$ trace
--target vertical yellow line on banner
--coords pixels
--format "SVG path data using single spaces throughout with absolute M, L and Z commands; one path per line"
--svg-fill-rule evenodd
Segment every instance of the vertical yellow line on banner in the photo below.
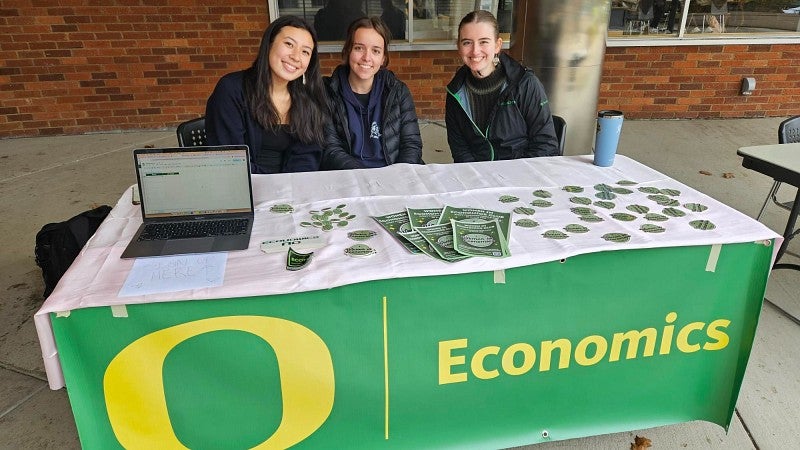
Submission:
M 389 383 L 388 360 L 388 337 L 387 314 L 387 299 L 384 295 L 383 300 L 383 337 L 384 359 L 384 374 L 385 396 L 385 439 L 389 440 Z

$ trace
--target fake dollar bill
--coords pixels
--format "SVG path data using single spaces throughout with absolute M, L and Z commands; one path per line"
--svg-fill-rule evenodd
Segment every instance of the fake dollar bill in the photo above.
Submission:
M 453 232 L 453 247 L 458 253 L 471 256 L 478 256 L 499 258 L 511 256 L 507 242 L 497 219 L 489 221 L 481 221 L 473 220 L 463 221 L 451 220 Z
M 448 261 L 458 261 L 469 257 L 457 252 L 453 246 L 453 229 L 451 224 L 447 223 L 425 227 L 418 227 L 414 229 L 419 232 L 437 253 L 444 259 Z
M 497 219 L 506 241 L 510 238 L 510 220 L 511 214 L 506 212 L 501 212 L 476 208 L 460 208 L 449 206 L 445 206 L 439 220 L 439 224 L 449 224 L 451 219 L 463 222 L 468 221 L 491 221 Z
M 399 212 L 380 216 L 372 216 L 372 218 L 394 237 L 410 252 L 414 254 L 422 253 L 423 252 L 399 233 L 402 232 L 407 232 L 412 230 L 412 229 L 409 223 L 409 218 L 406 211 Z

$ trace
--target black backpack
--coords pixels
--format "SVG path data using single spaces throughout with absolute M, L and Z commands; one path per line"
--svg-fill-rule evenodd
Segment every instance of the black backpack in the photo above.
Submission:
M 44 297 L 48 297 L 85 244 L 94 233 L 111 210 L 110 206 L 104 205 L 79 214 L 64 222 L 46 224 L 37 234 L 35 245 L 35 262 L 41 268 L 45 286 Z

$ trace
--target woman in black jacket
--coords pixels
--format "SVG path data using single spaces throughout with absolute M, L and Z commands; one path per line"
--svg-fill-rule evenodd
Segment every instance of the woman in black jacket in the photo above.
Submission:
M 389 60 L 388 49 L 391 34 L 382 19 L 363 17 L 350 24 L 342 52 L 343 63 L 336 68 L 331 77 L 325 77 L 331 115 L 331 122 L 326 129 L 326 147 L 323 154 L 322 168 L 330 170 L 381 167 L 396 163 L 409 163 L 422 164 L 422 143 L 414 103 L 408 87 L 386 68 Z
M 312 29 L 301 17 L 285 16 L 274 20 L 264 32 L 258 54 L 251 67 L 245 70 L 227 74 L 221 78 L 207 101 L 205 121 L 208 143 L 212 145 L 226 145 L 245 144 L 249 147 L 252 173 L 302 172 L 319 170 L 325 137 L 323 131 L 327 119 L 323 84 L 320 72 L 316 38 Z
M 496 160 L 558 155 L 558 145 L 548 100 L 543 87 L 532 71 L 522 66 L 511 58 L 501 52 L 502 40 L 499 36 L 497 20 L 490 12 L 480 10 L 471 12 L 464 17 L 459 26 L 458 51 L 465 65 L 459 69 L 447 87 L 446 112 L 447 138 L 455 162 L 464 162 Z

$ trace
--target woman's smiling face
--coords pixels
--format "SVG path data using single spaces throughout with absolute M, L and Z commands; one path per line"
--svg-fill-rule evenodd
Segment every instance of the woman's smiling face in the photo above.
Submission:
M 352 75 L 361 80 L 366 81 L 371 81 L 374 77 L 385 61 L 385 41 L 377 31 L 371 28 L 358 28 L 354 34 L 353 45 L 349 55 L 349 65 Z
M 502 44 L 502 39 L 495 36 L 495 28 L 489 22 L 473 22 L 464 24 L 459 32 L 458 47 L 458 51 L 464 63 L 478 79 L 488 76 L 494 70 L 494 66 L 493 62 L 494 56 L 500 52 Z
M 269 54 L 269 65 L 273 76 L 273 80 L 287 83 L 300 77 L 304 74 L 309 64 L 314 47 L 314 43 L 311 34 L 306 30 L 289 26 L 285 26 L 279 31 L 270 47 Z

